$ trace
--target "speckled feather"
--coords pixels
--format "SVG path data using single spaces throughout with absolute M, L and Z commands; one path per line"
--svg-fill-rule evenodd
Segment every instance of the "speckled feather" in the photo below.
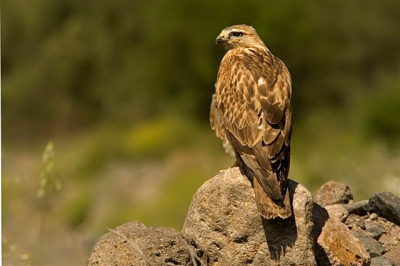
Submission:
M 291 92 L 291 80 L 289 72 L 284 63 L 269 51 L 252 27 L 244 25 L 237 25 L 223 29 L 222 34 L 226 40 L 222 39 L 228 50 L 222 60 L 219 69 L 212 102 L 210 116 L 211 127 L 222 140 L 225 148 L 230 154 L 235 155 L 242 169 L 251 180 L 254 176 L 253 184 L 255 192 L 257 206 L 262 216 L 268 219 L 279 217 L 288 218 L 291 214 L 291 210 L 288 193 L 286 193 L 290 161 L 290 144 L 292 117 Z M 243 36 L 239 41 L 231 36 L 226 37 L 233 32 L 243 32 Z

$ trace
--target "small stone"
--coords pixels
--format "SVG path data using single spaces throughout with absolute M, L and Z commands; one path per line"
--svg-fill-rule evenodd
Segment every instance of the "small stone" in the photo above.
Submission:
M 350 215 L 349 215 L 345 221 L 345 224 L 349 226 L 352 226 L 353 227 L 356 221 L 356 218 L 357 216 L 353 214 L 352 214 Z
M 370 266 L 394 266 L 394 264 L 388 259 L 382 256 L 377 256 L 379 257 L 375 257 L 371 259 L 371 263 Z
M 369 203 L 367 205 L 367 211 L 374 212 L 385 218 L 390 221 L 400 226 L 400 198 L 389 192 L 381 192 L 375 194 L 369 199 Z
M 376 220 L 378 216 L 376 213 L 372 213 L 369 215 L 369 219 L 374 220 Z
M 373 238 L 377 240 L 378 240 L 380 236 L 381 236 L 383 232 L 382 228 L 378 227 L 380 226 L 372 225 L 367 225 L 365 229 L 369 232 L 370 232 Z
M 382 254 L 385 250 L 381 244 L 378 241 L 371 237 L 365 234 L 358 232 L 354 232 L 354 235 L 361 241 L 365 248 L 372 258 L 379 256 L 383 255 Z
M 323 206 L 341 203 L 347 203 L 354 198 L 350 191 L 349 187 L 345 184 L 338 182 L 332 181 L 328 181 L 320 187 L 315 198 L 315 202 Z

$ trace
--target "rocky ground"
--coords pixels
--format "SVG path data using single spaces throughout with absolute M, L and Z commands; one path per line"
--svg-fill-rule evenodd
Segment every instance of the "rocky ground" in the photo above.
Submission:
M 325 206 L 329 213 L 344 223 L 363 245 L 371 258 L 371 265 L 400 265 L 400 199 L 391 193 L 385 192 L 376 193 L 368 200 L 353 202 L 353 198 L 348 186 L 342 183 L 329 181 L 320 188 L 315 198 L 315 202 Z
M 168 228 L 148 227 L 138 222 L 131 222 L 120 226 L 101 237 L 93 249 L 87 265 L 264 265 L 400 265 L 400 199 L 389 192 L 375 193 L 369 200 L 354 202 L 348 185 L 331 181 L 323 184 L 313 200 L 310 192 L 300 184 L 290 181 L 289 188 L 294 214 L 290 219 L 265 220 L 261 218 L 255 206 L 253 189 L 248 179 L 241 174 L 238 168 L 231 168 L 221 172 L 203 184 L 194 195 L 183 227 L 181 232 Z

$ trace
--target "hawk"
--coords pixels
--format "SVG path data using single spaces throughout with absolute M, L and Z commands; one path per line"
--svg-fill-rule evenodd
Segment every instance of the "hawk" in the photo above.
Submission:
M 291 87 L 291 80 L 289 72 L 284 63 L 272 54 L 262 41 L 253 27 L 246 25 L 237 25 L 224 28 L 216 40 L 216 44 L 223 44 L 227 50 L 220 64 L 215 87 L 215 93 L 212 97 L 210 116 L 210 123 L 217 136 L 222 139 L 226 152 L 236 157 L 236 163 L 247 177 L 252 180 L 257 208 L 261 215 L 267 219 L 273 219 L 278 217 L 285 219 L 291 216 L 292 212 L 289 196 L 287 192 L 289 167 L 290 163 L 290 145 L 292 118 Z

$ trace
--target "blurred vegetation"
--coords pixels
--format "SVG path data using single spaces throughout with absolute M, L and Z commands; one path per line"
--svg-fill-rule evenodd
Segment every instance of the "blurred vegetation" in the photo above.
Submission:
M 55 207 L 47 215 L 42 237 L 41 260 L 44 264 L 84 264 L 96 239 L 107 230 L 130 220 L 139 220 L 149 225 L 181 227 L 192 195 L 201 184 L 221 169 L 229 167 L 234 161 L 222 152 L 221 144 L 208 126 L 208 113 L 218 66 L 225 51 L 213 43 L 222 28 L 233 24 L 244 23 L 254 26 L 271 51 L 285 62 L 292 75 L 295 112 L 293 133 L 291 177 L 305 185 L 313 192 L 326 180 L 337 180 L 349 184 L 357 200 L 366 198 L 380 189 L 400 194 L 400 1 L 394 1 L 149 1 L 101 1 L 97 2 L 63 1 L 3 1 L 1 6 L 2 24 L 2 148 L 3 242 L 21 251 L 19 255 L 3 257 L 5 265 L 18 264 L 37 248 L 40 223 L 40 201 L 35 196 L 41 185 L 37 178 L 42 170 L 41 154 L 50 138 L 58 149 L 53 170 L 63 183 L 62 189 L 51 198 Z

